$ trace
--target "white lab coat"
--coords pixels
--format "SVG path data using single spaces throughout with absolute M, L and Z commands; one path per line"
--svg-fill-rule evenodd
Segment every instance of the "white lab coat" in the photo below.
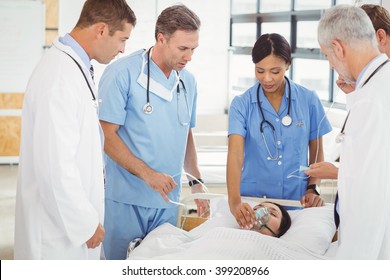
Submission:
M 21 153 L 20 158 L 16 202 L 15 239 L 14 259 L 100 259 L 100 248 L 88 249 L 86 243 L 93 235 L 99 223 L 103 224 L 104 204 L 104 190 L 102 144 L 102 135 L 95 105 L 91 93 L 81 72 L 73 60 L 60 50 L 66 51 L 81 64 L 91 86 L 95 90 L 89 71 L 78 56 L 68 47 L 56 41 L 53 46 L 43 57 L 34 71 L 27 86 L 22 113 Z
M 356 90 L 348 95 L 347 101 L 350 114 L 345 129 L 345 134 L 342 146 L 339 174 L 339 211 L 340 215 L 339 244 L 337 252 L 337 259 L 390 259 L 390 130 L 389 126 L 390 116 L 390 62 L 377 72 L 363 88 L 362 84 L 381 63 L 387 59 L 387 55 L 382 55 L 380 59 L 374 62 L 369 66 Z

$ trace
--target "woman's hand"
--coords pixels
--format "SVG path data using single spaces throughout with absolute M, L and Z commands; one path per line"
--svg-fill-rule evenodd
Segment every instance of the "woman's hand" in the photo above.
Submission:
M 235 204 L 230 207 L 231 212 L 235 218 L 239 226 L 244 229 L 249 229 L 253 228 L 256 217 L 252 208 L 248 203 L 240 203 L 242 202 Z

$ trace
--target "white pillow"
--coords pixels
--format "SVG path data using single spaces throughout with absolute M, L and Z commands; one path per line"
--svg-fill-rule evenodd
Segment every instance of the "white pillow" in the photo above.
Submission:
M 333 218 L 333 205 L 327 205 L 322 207 L 307 208 L 298 210 L 288 210 L 292 221 L 290 229 L 280 238 L 287 241 L 296 243 L 310 251 L 317 254 L 324 255 L 331 242 L 336 230 Z M 233 228 L 239 228 L 239 227 L 229 209 L 227 198 L 226 196 L 222 197 L 211 199 L 211 213 L 210 220 L 205 223 L 203 229 L 199 229 L 195 228 L 192 232 L 196 235 L 197 230 L 202 231 L 206 228 L 218 226 L 223 226 Z M 244 202 L 246 202 L 253 206 L 259 203 L 249 200 Z
M 282 239 L 297 243 L 314 253 L 324 255 L 326 252 L 332 240 L 336 230 L 334 221 L 333 208 L 332 204 L 321 207 L 306 208 L 299 210 L 290 210 L 288 211 L 292 220 L 291 228 L 280 238 Z

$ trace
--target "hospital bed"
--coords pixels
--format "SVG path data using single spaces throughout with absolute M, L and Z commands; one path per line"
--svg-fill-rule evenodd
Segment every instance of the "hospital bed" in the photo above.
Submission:
M 183 229 L 181 220 L 176 227 L 170 224 L 163 224 L 148 234 L 138 246 L 128 255 L 128 259 L 179 259 L 183 260 L 200 259 L 214 259 L 218 260 L 227 259 L 262 259 L 266 260 L 283 259 L 303 260 L 310 259 L 332 259 L 334 256 L 336 244 L 332 243 L 336 230 L 333 218 L 333 206 L 329 204 L 322 207 L 292 210 L 288 210 L 293 223 L 287 233 L 280 238 L 276 238 L 248 230 L 240 229 L 229 209 L 226 195 L 208 193 L 208 194 L 191 195 L 181 200 L 183 204 L 191 201 L 195 198 L 204 199 L 210 199 L 210 215 L 208 219 L 203 218 L 199 219 L 186 217 L 191 222 Z M 300 201 L 248 198 L 242 200 L 253 206 L 265 200 L 273 201 L 286 206 L 300 207 Z M 198 226 L 192 228 L 193 224 Z

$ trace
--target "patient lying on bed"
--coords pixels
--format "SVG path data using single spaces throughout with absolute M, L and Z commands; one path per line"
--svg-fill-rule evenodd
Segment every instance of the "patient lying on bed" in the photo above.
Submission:
M 285 215 L 285 207 L 268 202 L 263 202 L 258 206 L 258 202 L 248 201 L 250 208 L 256 210 L 263 206 L 267 206 L 270 214 L 269 221 L 265 223 L 268 227 L 264 227 L 259 231 L 264 234 L 259 234 L 254 230 L 242 230 L 235 219 L 230 213 L 227 196 L 210 200 L 210 219 L 190 231 L 186 231 L 167 223 L 160 226 L 148 234 L 137 248 L 129 255 L 128 259 L 156 259 L 160 260 L 165 259 L 195 260 L 200 259 L 256 259 L 260 260 L 289 259 L 324 259 L 336 229 L 333 220 L 333 205 L 297 210 L 288 210 Z M 281 238 L 273 238 L 275 236 Z
M 252 226 L 254 226 L 250 229 L 263 234 L 268 235 L 279 238 L 287 232 L 291 225 L 291 220 L 290 216 L 287 211 L 284 207 L 276 203 L 272 202 L 263 202 L 253 207 L 253 209 L 256 219 Z

